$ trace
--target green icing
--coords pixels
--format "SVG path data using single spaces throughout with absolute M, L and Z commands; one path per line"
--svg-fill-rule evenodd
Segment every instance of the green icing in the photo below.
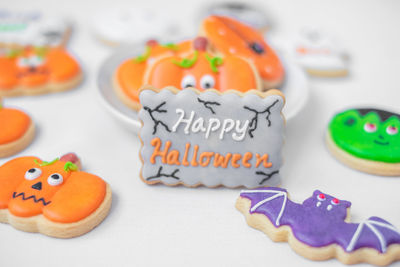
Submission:
M 198 52 L 196 49 L 192 58 L 184 58 L 180 61 L 173 60 L 172 63 L 173 63 L 183 68 L 189 68 L 193 66 L 196 62 L 198 57 Z
M 78 169 L 77 165 L 69 161 L 65 163 L 64 167 L 64 171 L 68 172 L 69 171 L 77 171 Z
M 150 46 L 146 46 L 146 48 L 145 52 L 141 55 L 138 56 L 133 60 L 137 63 L 141 63 L 147 60 L 149 57 L 151 53 L 151 48 Z
M 34 47 L 34 51 L 36 55 L 42 58 L 44 58 L 47 52 L 48 51 L 46 47 Z
M 222 65 L 223 63 L 223 59 L 220 57 L 210 57 L 207 53 L 205 56 L 209 63 L 211 68 L 214 73 L 218 73 L 218 66 Z
M 51 165 L 59 160 L 59 158 L 58 158 L 54 159 L 55 160 L 49 162 L 45 161 L 42 161 L 40 164 L 36 158 L 34 161 L 38 166 L 43 167 L 41 166 L 46 166 Z
M 2 32 L 21 31 L 26 29 L 27 25 L 25 24 L 0 24 L 0 31 Z
M 168 43 L 160 45 L 165 48 L 170 49 L 175 51 L 179 49 L 179 46 L 174 43 Z
M 400 130 L 400 121 L 398 117 L 392 116 L 382 122 L 377 112 L 371 111 L 363 116 L 355 109 L 350 110 L 347 110 L 334 116 L 329 125 L 329 131 L 334 142 L 338 147 L 357 157 L 370 160 L 391 163 L 400 163 L 400 133 L 392 134 L 387 133 L 387 127 L 395 127 Z M 369 132 L 364 129 L 366 123 L 374 123 L 377 131 Z

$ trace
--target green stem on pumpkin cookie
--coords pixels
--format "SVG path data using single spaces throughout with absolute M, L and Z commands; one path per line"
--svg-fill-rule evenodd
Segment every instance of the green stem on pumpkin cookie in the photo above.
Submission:
M 22 49 L 12 49 L 8 51 L 6 55 L 6 57 L 11 58 L 15 58 L 21 55 L 22 53 Z
M 183 68 L 189 68 L 193 66 L 196 62 L 198 57 L 198 52 L 196 49 L 192 58 L 184 58 L 180 61 L 173 60 L 172 63 L 177 65 Z
M 205 56 L 208 61 L 213 72 L 216 73 L 218 72 L 218 66 L 222 65 L 223 63 L 223 59 L 220 57 L 211 57 L 207 54 L 205 54 Z
M 43 167 L 41 166 L 46 166 L 51 165 L 59 160 L 59 158 L 58 158 L 54 159 L 55 160 L 49 162 L 45 161 L 42 161 L 40 164 L 36 158 L 34 161 L 38 166 Z
M 144 53 L 143 54 L 136 57 L 135 60 L 136 63 L 141 63 L 147 60 L 149 57 L 151 53 L 151 48 L 150 46 L 146 46 L 146 49 Z
M 161 46 L 168 49 L 176 51 L 177 49 L 178 51 L 179 46 L 174 43 L 165 43 L 167 44 L 162 44 Z
M 47 48 L 45 47 L 34 47 L 34 51 L 36 55 L 42 58 L 44 58 L 47 52 Z
M 68 172 L 69 171 L 77 171 L 78 169 L 77 165 L 69 161 L 65 163 L 64 167 L 64 171 Z

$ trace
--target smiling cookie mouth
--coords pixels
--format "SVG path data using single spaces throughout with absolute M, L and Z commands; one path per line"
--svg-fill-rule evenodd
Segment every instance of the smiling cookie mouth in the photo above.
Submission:
M 46 202 L 44 199 L 45 198 L 41 198 L 37 199 L 35 195 L 32 195 L 28 197 L 25 197 L 25 193 L 24 192 L 20 193 L 14 192 L 12 197 L 15 198 L 21 197 L 24 201 L 26 200 L 33 199 L 33 200 L 35 203 L 42 202 L 44 206 L 45 206 L 51 203 L 51 201 Z
M 376 140 L 374 140 L 374 143 L 381 145 L 389 145 L 389 142 L 383 142 Z

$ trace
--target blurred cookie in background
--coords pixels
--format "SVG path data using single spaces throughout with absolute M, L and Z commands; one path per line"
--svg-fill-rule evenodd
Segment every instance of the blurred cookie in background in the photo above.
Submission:
M 99 40 L 108 45 L 113 46 L 127 45 L 134 43 L 143 43 L 150 39 L 156 39 L 173 38 L 179 34 L 179 30 L 178 23 L 163 13 L 154 9 L 118 7 L 98 10 L 92 18 L 92 26 L 94 33 Z
M 72 28 L 72 24 L 65 19 L 46 15 L 37 11 L 32 11 L 18 12 L 5 9 L 0 9 L 0 46 L 12 47 L 35 46 L 51 46 L 55 47 L 60 46 L 65 46 L 69 38 Z

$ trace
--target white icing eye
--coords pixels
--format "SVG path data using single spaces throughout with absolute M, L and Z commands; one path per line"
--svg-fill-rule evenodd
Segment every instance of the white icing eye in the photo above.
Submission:
M 196 80 L 194 76 L 190 75 L 185 75 L 187 76 L 184 76 L 181 82 L 181 88 L 183 89 L 189 87 L 196 87 Z
M 394 135 L 398 133 L 398 128 L 394 126 L 389 126 L 386 128 L 386 132 L 390 135 Z
M 214 88 L 215 84 L 215 81 L 213 77 L 212 76 L 207 74 L 207 75 L 202 76 L 201 81 L 200 79 L 200 84 L 201 88 L 206 89 Z
M 25 67 L 29 66 L 29 59 L 25 57 L 22 57 L 18 59 L 17 64 L 19 67 Z
M 63 181 L 63 176 L 61 174 L 55 173 L 49 176 L 47 180 L 48 184 L 50 184 L 52 186 L 56 186 L 62 183 Z
M 30 66 L 37 67 L 43 64 L 43 58 L 42 58 L 38 56 L 35 55 L 31 57 L 30 60 Z
M 333 208 L 332 205 L 328 205 L 327 208 L 328 212 L 329 211 Z
M 321 201 L 317 202 L 316 206 L 319 207 L 321 206 L 321 202 L 319 202 Z
M 28 170 L 25 174 L 25 179 L 29 180 L 33 180 L 39 177 L 42 173 L 42 171 L 38 168 L 32 168 Z
M 325 195 L 321 193 L 321 194 L 318 195 L 317 198 L 319 201 L 325 201 L 326 200 L 326 196 Z
M 373 123 L 365 123 L 364 126 L 364 130 L 369 133 L 376 132 L 377 128 L 377 126 Z

